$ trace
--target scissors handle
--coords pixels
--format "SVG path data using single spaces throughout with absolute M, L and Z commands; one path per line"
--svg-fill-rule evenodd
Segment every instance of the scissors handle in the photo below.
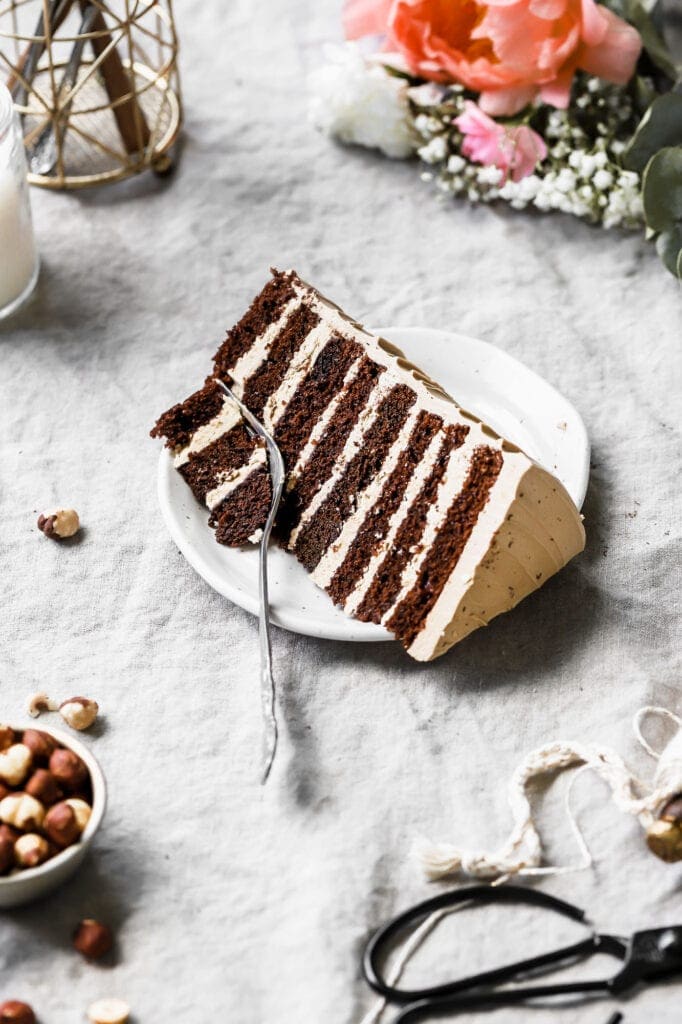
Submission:
M 586 915 L 581 909 L 539 890 L 513 885 L 494 887 L 487 885 L 473 885 L 444 893 L 423 902 L 400 914 L 377 931 L 366 946 L 363 962 L 364 975 L 370 987 L 390 1001 L 403 1003 L 428 999 L 442 999 L 463 991 L 508 980 L 520 974 L 552 964 L 580 958 L 594 953 L 602 941 L 600 937 L 591 935 L 578 943 L 531 958 L 441 985 L 420 989 L 405 989 L 390 985 L 384 978 L 379 965 L 384 951 L 388 948 L 397 935 L 434 913 L 462 904 L 521 903 L 551 910 L 580 923 L 586 923 Z M 624 955 L 624 947 L 619 947 L 616 955 Z
M 562 995 L 595 993 L 602 994 L 609 991 L 608 981 L 592 981 L 551 985 L 526 986 L 502 991 L 491 991 L 472 993 L 440 999 L 428 998 L 410 1003 L 393 1019 L 392 1024 L 411 1024 L 444 1016 L 448 1016 L 469 1010 L 484 1009 L 515 1005 L 538 999 Z
M 364 976 L 372 988 L 390 1002 L 408 1004 L 393 1024 L 403 1024 L 463 1010 L 521 1003 L 531 999 L 578 993 L 607 993 L 613 991 L 613 979 L 517 987 L 495 991 L 492 987 L 558 964 L 565 965 L 598 953 L 606 953 L 625 961 L 630 945 L 616 936 L 591 934 L 580 941 L 545 953 L 447 983 L 420 989 L 408 989 L 390 985 L 382 975 L 380 965 L 382 954 L 392 945 L 398 934 L 434 913 L 462 904 L 520 903 L 554 911 L 577 922 L 587 924 L 585 912 L 575 906 L 539 890 L 512 885 L 496 887 L 477 885 L 449 891 L 419 904 L 390 921 L 371 938 L 366 948 L 363 963 Z

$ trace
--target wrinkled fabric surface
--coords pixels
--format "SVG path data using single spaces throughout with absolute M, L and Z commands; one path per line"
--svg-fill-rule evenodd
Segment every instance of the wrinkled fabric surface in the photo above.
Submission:
M 137 1024 L 176 1020 L 194 1024 L 358 1024 L 372 1001 L 359 973 L 360 951 L 371 930 L 393 913 L 439 889 L 423 881 L 409 855 L 415 835 L 495 848 L 509 832 L 505 780 L 526 751 L 556 737 L 604 742 L 617 748 L 645 778 L 653 765 L 632 739 L 631 717 L 640 705 L 653 702 L 681 711 L 679 654 L 680 520 L 680 289 L 640 237 L 594 230 L 564 217 L 544 218 L 438 202 L 414 166 L 335 146 L 306 125 L 305 73 L 322 60 L 321 43 L 340 35 L 337 4 L 295 0 L 288 4 L 185 0 L 178 10 L 187 124 L 177 175 L 77 194 L 31 193 L 44 268 L 35 299 L 0 329 L 0 473 L 2 484 L 0 719 L 23 722 L 25 698 L 39 687 L 59 698 L 81 693 L 97 698 L 104 714 L 87 739 L 107 774 L 110 806 L 94 852 L 76 879 L 41 904 L 0 914 L 0 998 L 28 999 L 44 1024 L 73 1024 L 96 996 L 116 995 L 130 1002 Z M 157 415 L 202 380 L 218 341 L 264 283 L 270 266 L 292 267 L 366 322 L 453 328 L 505 348 L 561 389 L 583 414 L 593 444 L 585 552 L 544 588 L 431 666 L 412 663 L 397 645 L 326 642 L 275 630 L 272 654 L 281 686 L 279 759 L 267 788 L 260 787 L 257 621 L 216 594 L 188 566 L 163 529 L 156 498 L 157 445 L 147 434 Z M 611 808 L 604 785 L 584 775 L 572 796 L 596 861 L 595 868 L 540 884 L 588 908 L 598 928 L 618 933 L 682 920 L 679 868 L 662 865 L 646 851 L 638 824 Z M 561 940 L 563 926 L 527 915 L 499 919 L 487 912 L 451 920 L 452 936 L 422 957 L 421 978 L 440 978 Z M 70 949 L 70 932 L 80 917 L 109 921 L 119 939 L 114 963 L 91 967 Z M 549 861 L 577 859 L 558 786 L 537 795 Z M 642 991 L 624 1007 L 626 1022 L 679 1022 L 679 984 Z M 490 1021 L 605 1024 L 609 1006 L 499 1010 Z M 78 540 L 59 546 L 36 531 L 37 513 L 57 503 L 77 507 L 85 526 Z

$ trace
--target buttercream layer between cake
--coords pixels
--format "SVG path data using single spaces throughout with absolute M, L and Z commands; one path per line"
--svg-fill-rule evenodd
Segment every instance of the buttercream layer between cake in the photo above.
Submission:
M 277 526 L 280 542 L 294 551 L 313 576 L 350 615 L 383 623 L 395 631 L 415 659 L 429 660 L 539 586 L 585 545 L 580 515 L 560 483 L 471 415 L 459 409 L 440 387 L 409 363 L 396 347 L 371 335 L 294 274 L 276 274 L 241 321 L 230 333 L 216 356 L 214 372 L 228 382 L 274 434 L 285 459 L 287 478 Z M 176 456 L 181 472 L 239 434 L 225 406 L 195 428 Z M 243 453 L 239 473 L 221 471 L 212 488 L 196 495 L 207 502 L 233 481 L 261 496 L 265 464 L 253 450 Z M 227 509 L 221 507 L 217 539 L 231 543 Z

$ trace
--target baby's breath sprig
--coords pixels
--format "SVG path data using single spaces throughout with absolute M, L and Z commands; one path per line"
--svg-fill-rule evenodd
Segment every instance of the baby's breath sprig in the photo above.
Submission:
M 628 88 L 612 85 L 585 74 L 577 74 L 568 109 L 563 111 L 540 104 L 507 123 L 529 125 L 544 138 L 549 152 L 533 173 L 516 182 L 509 180 L 499 168 L 473 163 L 462 154 L 462 135 L 453 121 L 464 112 L 466 101 L 476 97 L 460 86 L 417 86 L 409 91 L 410 109 L 420 143 L 417 153 L 427 167 L 422 173 L 423 180 L 433 181 L 441 192 L 476 202 L 506 201 L 515 209 L 534 207 L 541 211 L 558 210 L 607 227 L 639 228 L 644 223 L 639 174 L 623 169 L 621 157 L 638 124 L 639 116 Z

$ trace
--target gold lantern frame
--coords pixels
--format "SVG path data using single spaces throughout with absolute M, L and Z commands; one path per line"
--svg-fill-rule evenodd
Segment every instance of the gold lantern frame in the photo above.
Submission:
M 122 180 L 148 169 L 164 174 L 172 167 L 171 152 L 182 127 L 182 102 L 178 69 L 178 43 L 171 0 L 0 0 L 0 81 L 4 80 L 12 93 L 22 125 L 29 166 L 29 182 L 50 189 L 78 189 Z

